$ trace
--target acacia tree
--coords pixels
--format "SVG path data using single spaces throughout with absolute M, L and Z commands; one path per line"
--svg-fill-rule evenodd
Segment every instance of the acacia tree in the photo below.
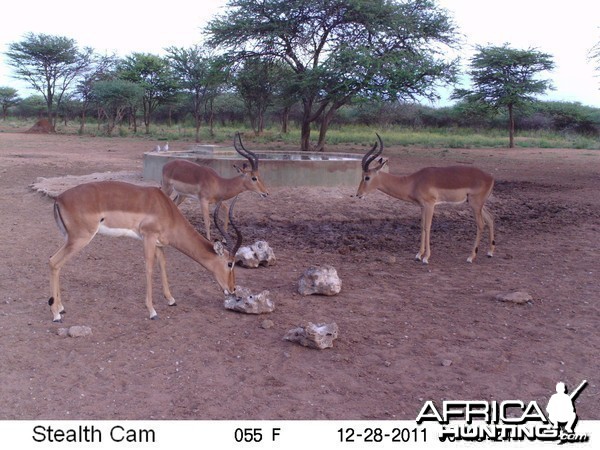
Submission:
M 590 50 L 588 56 L 589 60 L 593 62 L 595 65 L 595 70 L 600 73 L 600 41 L 598 41 Z
M 251 124 L 256 134 L 261 134 L 264 130 L 264 118 L 267 108 L 272 105 L 279 86 L 282 82 L 287 72 L 281 70 L 281 65 L 261 58 L 253 58 L 245 60 L 243 65 L 234 77 L 234 84 L 239 94 L 242 98 L 250 118 Z
M 554 64 L 551 55 L 532 49 L 522 50 L 510 48 L 507 43 L 502 46 L 477 47 L 477 53 L 471 58 L 469 74 L 472 80 L 473 89 L 456 89 L 451 96 L 455 99 L 464 99 L 469 102 L 482 104 L 496 110 L 506 108 L 508 112 L 509 124 L 509 147 L 514 149 L 514 110 L 534 100 L 536 94 L 541 94 L 552 88 L 550 81 L 536 78 L 539 73 L 545 71 L 554 69 Z
M 215 62 L 214 57 L 205 49 L 197 45 L 189 48 L 183 48 L 171 47 L 167 49 L 167 58 L 173 70 L 176 79 L 181 89 L 191 96 L 192 102 L 193 115 L 195 124 L 195 141 L 199 143 L 199 136 L 203 113 L 203 108 L 212 84 L 214 78 L 212 74 Z
M 142 53 L 134 53 L 127 57 L 120 63 L 118 68 L 119 78 L 135 83 L 143 88 L 144 94 L 142 103 L 143 109 L 143 118 L 147 135 L 150 133 L 150 126 L 153 114 L 157 107 L 172 100 L 176 93 L 176 83 L 169 66 L 167 60 L 155 55 Z
M 14 68 L 16 78 L 27 81 L 35 90 L 41 93 L 46 102 L 48 116 L 54 128 L 56 123 L 56 111 L 59 107 L 63 97 L 73 81 L 87 71 L 92 61 L 93 49 L 85 47 L 82 51 L 77 46 L 75 40 L 66 37 L 43 34 L 28 33 L 22 41 L 8 44 L 9 49 L 6 53 L 8 64 Z
M 4 86 L 0 86 L 0 104 L 2 111 L 3 120 L 6 120 L 8 112 L 8 108 L 17 105 L 21 100 L 16 89 L 9 87 Z
M 321 125 L 316 150 L 323 150 L 328 126 L 338 110 L 358 95 L 374 98 L 390 99 L 423 97 L 435 98 L 435 81 L 449 82 L 455 79 L 457 62 L 444 60 L 443 49 L 456 43 L 454 26 L 446 12 L 438 7 L 433 0 L 406 0 L 402 1 L 380 0 L 265 0 L 230 0 L 226 12 L 209 23 L 207 30 L 210 45 L 228 50 L 227 59 L 233 62 L 258 57 L 268 58 L 283 62 L 294 72 L 291 80 L 302 104 L 301 150 L 311 149 L 310 135 L 312 124 L 319 121 Z
M 98 108 L 102 110 L 107 120 L 106 130 L 109 137 L 112 133 L 115 126 L 120 124 L 125 114 L 135 108 L 143 99 L 144 91 L 142 87 L 132 82 L 125 80 L 116 79 L 112 80 L 97 81 L 91 88 L 90 97 L 96 104 Z
M 80 103 L 80 124 L 79 133 L 82 134 L 85 128 L 87 114 L 92 98 L 91 94 L 94 84 L 99 81 L 108 80 L 114 77 L 114 70 L 118 60 L 115 55 L 106 55 L 94 59 L 93 63 L 89 71 L 82 76 L 76 86 L 75 90 L 75 94 Z

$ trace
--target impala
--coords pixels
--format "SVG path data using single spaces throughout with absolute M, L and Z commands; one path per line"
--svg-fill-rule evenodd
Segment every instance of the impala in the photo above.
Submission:
M 478 252 L 478 246 L 486 223 L 489 227 L 490 239 L 490 245 L 487 256 L 492 257 L 495 248 L 494 233 L 494 218 L 484 205 L 491 193 L 494 185 L 494 180 L 492 176 L 475 167 L 458 166 L 442 167 L 427 167 L 407 176 L 401 176 L 390 174 L 381 169 L 389 162 L 381 157 L 374 168 L 370 168 L 371 163 L 380 156 L 383 151 L 383 142 L 378 134 L 378 140 L 373 147 L 362 159 L 363 174 L 356 196 L 360 198 L 375 190 L 379 190 L 391 196 L 401 200 L 418 204 L 422 209 L 421 228 L 421 247 L 415 258 L 427 264 L 430 257 L 430 232 L 435 205 L 442 203 L 459 203 L 468 202 L 474 212 L 477 228 L 475 242 L 471 253 L 466 262 L 472 263 Z
M 115 237 L 122 236 L 134 237 L 143 241 L 146 273 L 146 306 L 152 320 L 157 318 L 152 299 L 152 276 L 155 259 L 159 264 L 164 295 L 171 307 L 176 304 L 169 288 L 163 246 L 170 245 L 194 260 L 211 272 L 226 295 L 235 293 L 234 256 L 242 241 L 242 235 L 232 221 L 232 225 L 237 235 L 237 241 L 230 250 L 220 242 L 212 243 L 198 233 L 164 192 L 155 187 L 143 187 L 116 181 L 106 181 L 83 184 L 69 189 L 57 197 L 54 204 L 54 216 L 58 227 L 66 239 L 65 243 L 50 259 L 50 280 L 52 296 L 49 300 L 54 322 L 60 322 L 64 309 L 61 299 L 59 279 L 60 271 L 65 263 L 91 242 L 97 233 Z M 223 232 L 217 222 L 217 229 Z
M 162 190 L 169 196 L 175 191 L 174 201 L 178 206 L 188 197 L 196 197 L 200 203 L 206 231 L 206 236 L 210 241 L 210 222 L 209 205 L 221 201 L 227 200 L 245 191 L 255 191 L 265 198 L 268 194 L 267 189 L 260 176 L 258 169 L 259 160 L 256 154 L 245 149 L 241 140 L 240 134 L 236 133 L 234 140 L 234 147 L 238 153 L 248 159 L 250 166 L 249 168 L 245 162 L 241 168 L 234 165 L 239 175 L 232 178 L 223 178 L 215 170 L 210 167 L 179 159 L 171 161 L 165 164 L 162 171 Z M 225 230 L 227 230 L 227 215 L 226 213 Z M 225 205 L 226 212 L 228 207 Z

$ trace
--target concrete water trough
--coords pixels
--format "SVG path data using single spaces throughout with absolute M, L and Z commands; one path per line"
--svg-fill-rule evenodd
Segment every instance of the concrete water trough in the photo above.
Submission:
M 362 173 L 361 163 L 362 155 L 337 153 L 318 152 L 298 152 L 262 151 L 252 149 L 259 157 L 259 170 L 263 179 L 268 187 L 293 186 L 322 186 L 326 187 L 347 186 L 358 186 Z M 234 164 L 239 166 L 248 161 L 238 154 L 233 147 L 226 147 L 207 145 L 197 145 L 188 151 L 148 152 L 144 154 L 144 178 L 160 183 L 163 165 L 174 159 L 184 159 L 211 167 L 224 177 L 230 178 L 237 175 Z

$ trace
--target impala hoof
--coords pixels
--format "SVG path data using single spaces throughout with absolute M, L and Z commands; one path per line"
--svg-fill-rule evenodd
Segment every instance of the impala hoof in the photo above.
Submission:
M 176 301 L 172 301 L 174 302 L 168 304 L 168 306 L 177 306 L 177 305 Z
M 469 257 L 468 256 L 467 261 L 468 263 L 472 263 L 474 259 L 475 258 Z
M 158 320 L 159 318 L 159 316 L 157 315 L 152 316 L 150 319 L 153 320 Z
M 54 318 L 53 323 L 61 323 L 63 322 L 62 318 L 58 318 L 60 319 L 55 319 Z
M 493 253 L 492 252 L 488 252 L 486 256 L 489 258 L 492 258 L 493 257 Z

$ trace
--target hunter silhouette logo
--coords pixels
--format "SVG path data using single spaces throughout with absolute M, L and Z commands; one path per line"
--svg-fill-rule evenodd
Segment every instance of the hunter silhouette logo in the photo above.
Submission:
M 565 424 L 564 427 L 565 432 L 569 434 L 574 434 L 573 430 L 578 418 L 577 417 L 574 404 L 575 399 L 587 384 L 587 380 L 583 380 L 581 384 L 573 391 L 569 394 L 567 394 L 567 389 L 563 381 L 556 384 L 556 393 L 552 395 L 546 408 L 548 414 L 548 418 L 555 428 L 559 429 L 561 424 Z
M 416 419 L 418 425 L 424 422 L 438 422 L 442 427 L 438 440 L 452 442 L 461 440 L 472 441 L 514 441 L 533 440 L 568 442 L 589 442 L 589 434 L 576 434 L 573 430 L 578 419 L 575 409 L 575 400 L 588 383 L 585 379 L 569 394 L 565 382 L 556 383 L 556 392 L 550 398 L 546 407 L 547 416 L 536 401 L 524 402 L 520 400 L 491 401 L 481 400 L 444 400 L 439 410 L 433 401 L 426 401 Z

